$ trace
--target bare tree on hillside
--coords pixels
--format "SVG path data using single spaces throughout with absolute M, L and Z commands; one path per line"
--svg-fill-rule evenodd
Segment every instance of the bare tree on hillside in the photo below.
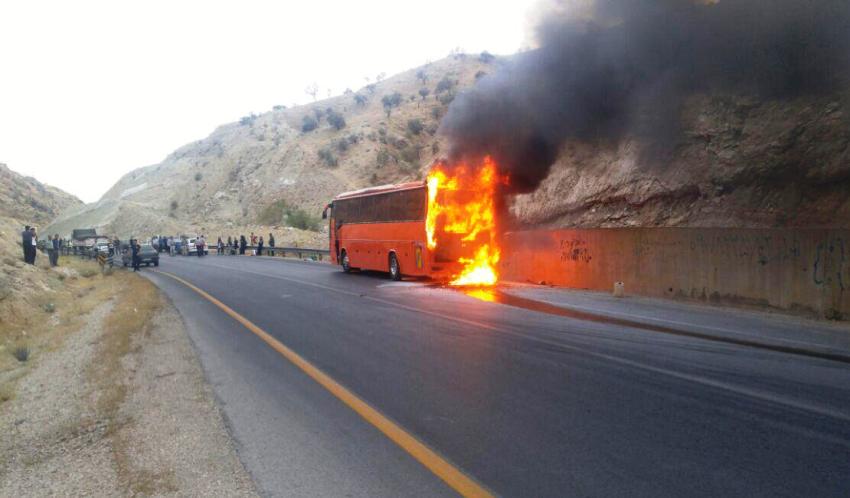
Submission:
M 310 84 L 305 88 L 305 93 L 306 93 L 312 97 L 314 101 L 316 100 L 319 89 L 318 84 L 314 82 Z

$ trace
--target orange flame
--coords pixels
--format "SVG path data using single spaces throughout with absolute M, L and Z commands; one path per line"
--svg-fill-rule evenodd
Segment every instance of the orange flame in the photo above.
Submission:
M 499 178 L 495 163 L 487 156 L 479 168 L 471 168 L 464 164 L 449 166 L 443 163 L 436 164 L 427 176 L 428 196 L 428 209 L 426 223 L 427 245 L 430 250 L 436 250 L 442 241 L 454 236 L 459 237 L 461 247 L 458 251 L 456 261 L 461 264 L 461 272 L 452 276 L 451 285 L 484 286 L 496 284 L 498 278 L 497 265 L 501 256 L 496 237 L 495 195 Z

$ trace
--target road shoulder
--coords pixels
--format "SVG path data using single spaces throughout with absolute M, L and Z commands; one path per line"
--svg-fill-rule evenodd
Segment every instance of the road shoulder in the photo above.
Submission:
M 54 350 L 43 353 L 17 383 L 16 396 L 0 406 L 0 426 L 9 428 L 0 435 L 0 496 L 59 495 L 119 495 L 256 496 L 253 481 L 241 465 L 220 412 L 188 338 L 182 319 L 168 300 L 146 280 L 121 273 L 112 278 L 125 279 L 130 287 L 103 303 L 85 317 L 85 325 Z

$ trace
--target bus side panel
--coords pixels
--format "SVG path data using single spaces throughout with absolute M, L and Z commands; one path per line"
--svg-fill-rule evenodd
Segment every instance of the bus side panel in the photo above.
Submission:
M 425 255 L 425 235 L 424 222 L 414 222 L 369 223 L 355 224 L 345 224 L 338 232 L 340 251 L 346 249 L 352 267 L 370 270 L 383 271 L 388 271 L 390 252 L 395 252 L 397 256 L 403 275 L 418 276 L 427 275 L 427 266 L 424 261 Z M 420 247 L 420 260 L 417 264 L 416 246 Z

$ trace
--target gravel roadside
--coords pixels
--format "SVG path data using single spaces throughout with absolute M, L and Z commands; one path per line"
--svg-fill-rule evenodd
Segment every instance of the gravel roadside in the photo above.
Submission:
M 84 495 L 89 496 L 171 495 L 176 496 L 256 496 L 254 484 L 240 462 L 211 389 L 205 379 L 180 317 L 172 305 L 159 296 L 161 302 L 146 326 L 131 334 L 127 350 L 119 354 L 117 370 L 98 370 L 98 365 L 108 362 L 103 346 L 110 342 L 109 318 L 116 308 L 116 298 L 100 305 L 89 314 L 84 328 L 67 338 L 61 348 L 41 356 L 30 372 L 18 381 L 16 396 L 0 407 L 0 496 Z M 110 412 L 102 409 L 104 397 L 119 400 Z M 91 374 L 112 371 L 115 379 Z

